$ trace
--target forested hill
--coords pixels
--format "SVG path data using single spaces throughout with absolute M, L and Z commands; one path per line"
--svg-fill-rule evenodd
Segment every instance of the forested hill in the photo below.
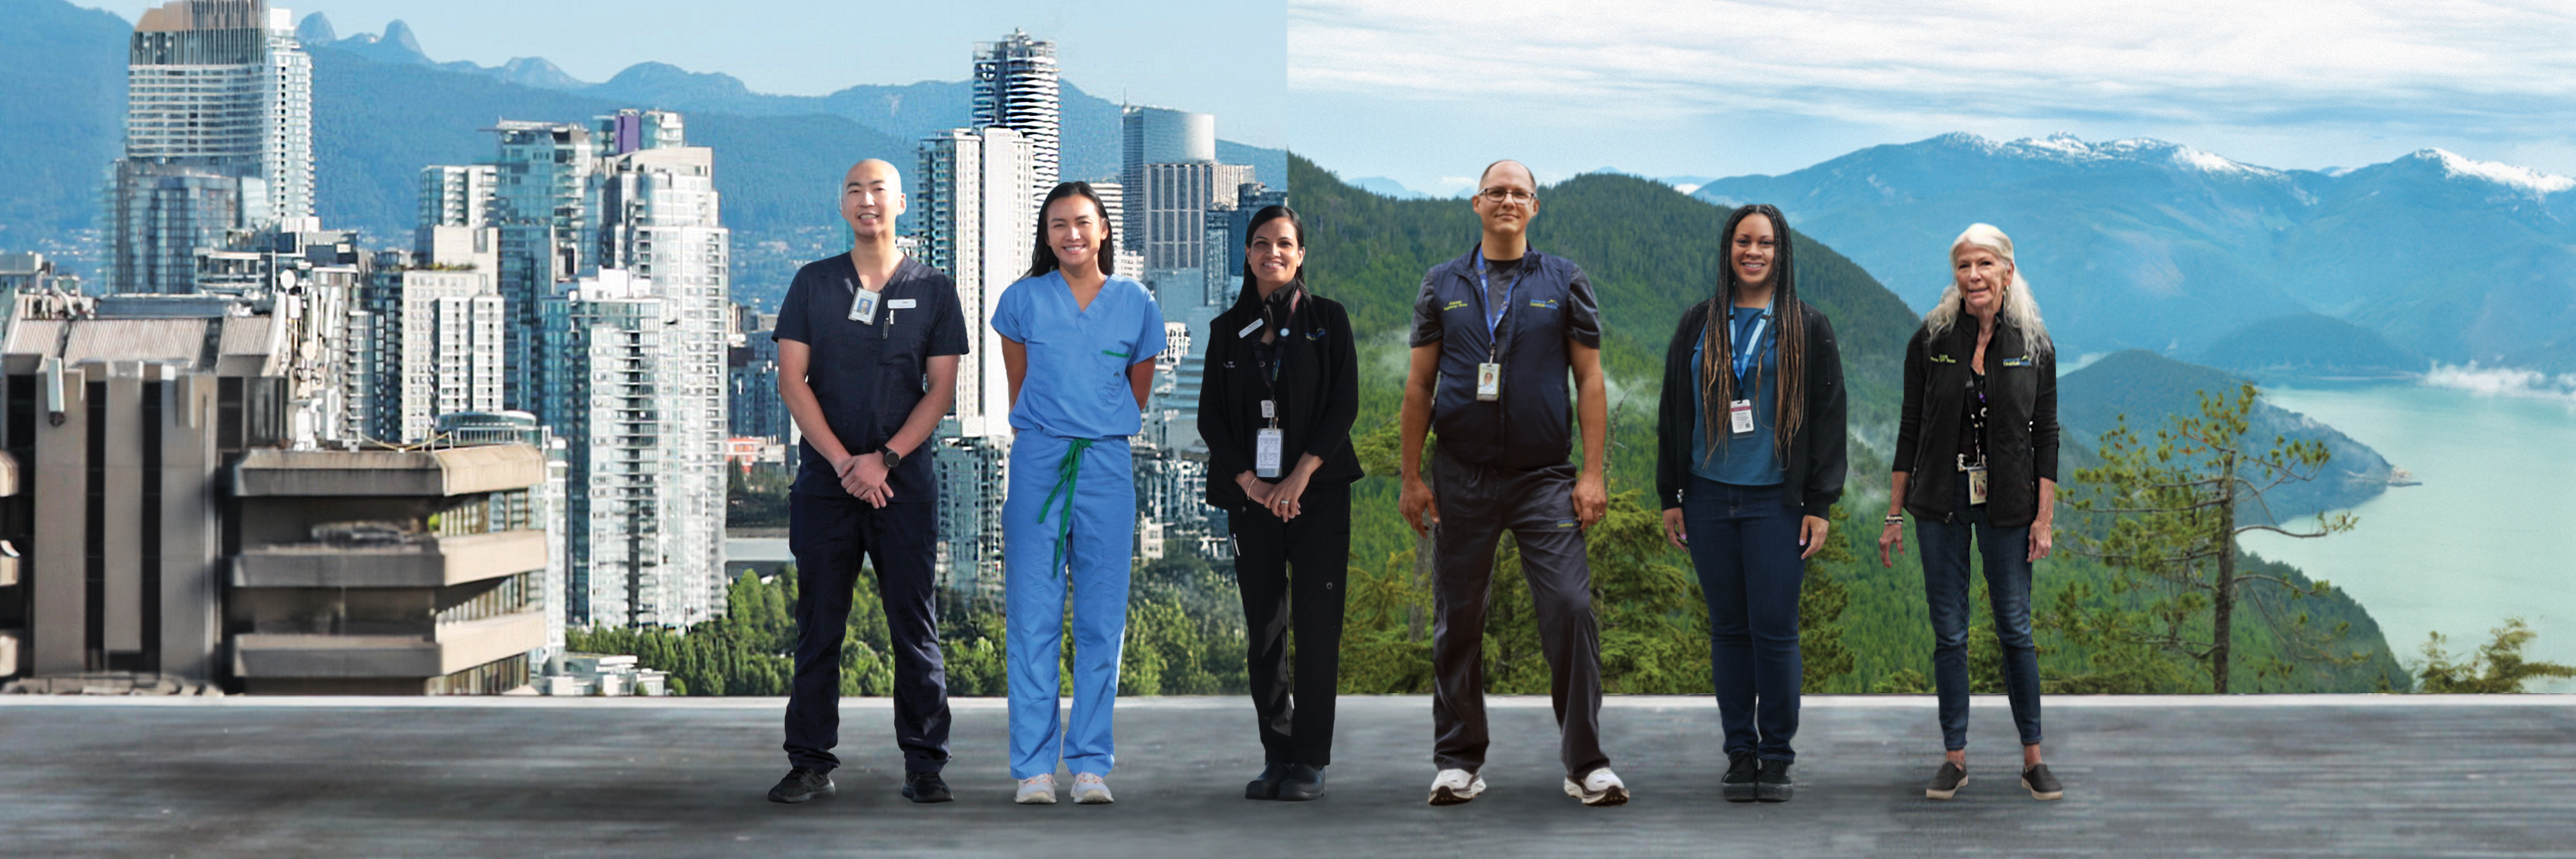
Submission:
M 1582 265 L 1598 291 L 1605 326 L 1604 363 L 1615 383 L 1651 390 L 1660 383 L 1662 355 L 1684 310 L 1712 295 L 1722 257 L 1720 233 L 1728 212 L 1649 180 L 1614 174 L 1588 174 L 1540 189 L 1541 210 L 1531 223 L 1531 246 Z M 1476 218 L 1465 200 L 1396 200 L 1360 190 L 1300 156 L 1289 156 L 1292 197 L 1311 234 L 1307 276 L 1318 292 L 1346 303 L 1363 338 L 1403 328 L 1426 269 L 1470 250 L 1479 233 Z M 1919 321 L 1901 300 L 1843 255 L 1793 230 L 1799 296 L 1825 313 L 1835 326 L 1851 391 L 1850 419 L 1856 436 L 1872 450 L 1883 451 L 1891 444 L 1899 404 L 1902 348 Z

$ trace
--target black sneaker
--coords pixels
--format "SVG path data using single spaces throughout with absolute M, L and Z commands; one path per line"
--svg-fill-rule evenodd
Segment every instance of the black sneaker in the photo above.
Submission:
M 1292 764 L 1286 768 L 1284 777 L 1278 785 L 1275 798 L 1280 801 L 1297 802 L 1316 800 L 1323 797 L 1325 785 L 1324 767 L 1312 767 L 1301 764 Z
M 1957 790 L 1968 782 L 1968 777 L 1963 767 L 1958 764 L 1945 760 L 1925 790 L 1926 798 L 1937 800 L 1948 800 L 1953 798 Z
M 2050 801 L 2061 799 L 2063 793 L 2062 784 L 2056 779 L 2045 764 L 2035 764 L 2023 771 L 2020 784 L 2037 800 Z
M 1790 762 L 1765 759 L 1760 762 L 1756 785 L 1756 797 L 1760 802 L 1769 803 L 1788 802 L 1794 793 L 1794 784 L 1789 774 Z
M 953 800 L 951 792 L 939 772 L 907 772 L 901 794 L 915 803 L 943 803 Z
M 833 796 L 837 788 L 825 772 L 820 772 L 796 766 L 768 792 L 768 799 L 773 802 L 794 804 L 808 801 L 816 798 Z
M 1723 799 L 1730 802 L 1741 803 L 1755 802 L 1757 798 L 1756 782 L 1760 768 L 1757 756 L 1751 752 L 1737 752 L 1729 755 L 1729 766 L 1722 778 L 1721 786 Z
M 1250 800 L 1274 800 L 1279 798 L 1280 784 L 1287 777 L 1288 766 L 1281 764 L 1268 764 L 1258 778 L 1246 783 L 1244 797 Z

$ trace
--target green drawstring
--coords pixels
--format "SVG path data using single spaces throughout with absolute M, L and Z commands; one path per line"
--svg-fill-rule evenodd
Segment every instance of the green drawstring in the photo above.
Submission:
M 1061 493 L 1063 500 L 1050 570 L 1051 574 L 1061 577 L 1063 573 L 1063 555 L 1070 528 L 1070 517 L 1075 499 L 1074 495 L 1080 469 L 1082 456 L 1093 443 L 1093 438 L 1077 438 L 1068 440 L 1070 445 L 1057 466 L 1057 479 L 1041 509 L 1037 522 L 1043 525 L 1051 509 L 1056 507 L 1056 499 Z

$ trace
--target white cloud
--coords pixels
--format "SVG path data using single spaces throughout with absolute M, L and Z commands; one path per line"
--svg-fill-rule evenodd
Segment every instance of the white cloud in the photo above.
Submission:
M 1471 6 L 1429 0 L 1289 0 L 1288 86 L 1311 104 L 1343 97 L 1388 104 L 1476 101 L 1534 106 L 1567 122 L 1618 122 L 1677 129 L 1715 117 L 1780 117 L 1817 127 L 1870 127 L 1905 133 L 1965 130 L 2016 135 L 2033 126 L 2155 134 L 2200 129 L 2189 142 L 2205 150 L 2231 144 L 2261 157 L 2300 150 L 2280 142 L 2291 134 L 2334 138 L 2333 158 L 2373 141 L 2381 160 L 2440 141 L 2477 141 L 2485 158 L 2531 151 L 2564 152 L 2576 118 L 2576 8 L 2510 0 L 2170 0 L 2156 3 L 1873 0 L 1564 3 L 1560 0 L 1487 0 Z M 1312 139 L 1335 121 L 1312 111 L 1299 117 L 1298 137 Z

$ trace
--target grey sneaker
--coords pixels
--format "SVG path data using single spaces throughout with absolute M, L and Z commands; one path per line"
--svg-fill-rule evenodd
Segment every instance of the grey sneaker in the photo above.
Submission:
M 1028 778 L 1019 780 L 1014 802 L 1020 804 L 1054 804 L 1057 800 L 1052 774 L 1041 774 Z
M 1926 798 L 1937 800 L 1948 800 L 1953 798 L 1957 790 L 1968 782 L 1968 776 L 1962 766 L 1945 760 L 1925 790 Z
M 1112 795 L 1101 775 L 1089 773 L 1082 773 L 1075 776 L 1073 784 L 1072 793 L 1077 804 L 1110 804 L 1114 802 Z
M 2062 798 L 2063 792 L 2062 785 L 2044 763 L 2033 765 L 2025 770 L 2021 777 L 2021 786 L 2028 790 L 2035 800 L 2052 801 Z
M 817 798 L 833 796 L 836 792 L 836 786 L 824 772 L 819 772 L 801 767 L 795 767 L 768 792 L 768 799 L 773 802 L 792 804 L 801 803 Z
M 1485 789 L 1485 783 L 1480 775 L 1461 769 L 1443 769 L 1437 774 L 1430 793 L 1429 804 L 1436 806 L 1458 805 L 1473 800 Z
M 1623 783 L 1607 766 L 1595 769 L 1579 782 L 1570 778 L 1564 781 L 1563 787 L 1567 795 L 1578 798 L 1586 806 L 1613 806 L 1625 804 L 1630 797 Z

